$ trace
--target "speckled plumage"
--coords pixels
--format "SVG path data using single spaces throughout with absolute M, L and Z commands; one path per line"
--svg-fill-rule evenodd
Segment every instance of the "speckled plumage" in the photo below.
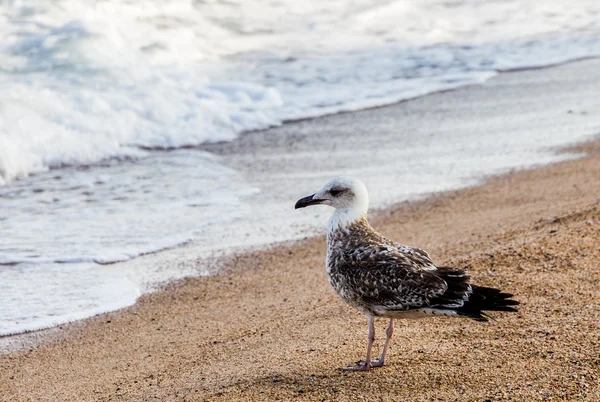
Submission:
M 327 241 L 326 271 L 331 286 L 345 302 L 366 314 L 369 322 L 369 341 L 366 359 L 346 369 L 355 370 L 365 370 L 383 365 L 389 341 L 393 332 L 393 318 L 415 318 L 433 314 L 466 317 L 485 322 L 489 316 L 484 311 L 517 311 L 514 307 L 518 302 L 510 299 L 512 295 L 493 288 L 471 285 L 469 275 L 461 268 L 437 267 L 426 252 L 420 249 L 396 243 L 377 233 L 369 224 L 366 217 L 368 206 L 368 195 L 365 185 L 357 179 L 341 177 L 330 181 L 315 194 L 303 198 L 296 203 L 296 209 L 311 205 L 324 204 L 334 207 L 335 211 L 330 220 Z M 386 332 L 387 336 L 380 360 L 371 361 L 370 357 L 374 336 L 373 317 L 390 317 L 390 323 Z
M 462 307 L 472 291 L 469 281 L 469 276 L 461 269 L 437 268 L 426 252 L 420 249 L 396 243 L 380 235 L 370 226 L 364 216 L 343 227 L 332 227 L 328 233 L 327 242 L 327 273 L 330 284 L 345 302 L 367 314 L 383 317 L 414 317 L 428 313 L 452 315 L 457 313 L 450 309 Z M 444 277 L 451 274 L 457 283 L 448 295 L 449 286 Z

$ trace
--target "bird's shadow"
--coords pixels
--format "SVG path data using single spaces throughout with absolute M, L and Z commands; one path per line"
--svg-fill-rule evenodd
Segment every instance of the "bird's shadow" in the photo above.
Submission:
M 334 400 L 350 388 L 355 392 L 365 392 L 372 391 L 374 385 L 372 381 L 383 374 L 388 375 L 397 371 L 398 367 L 392 364 L 366 371 L 346 371 L 339 367 L 333 365 L 330 369 L 316 371 L 312 373 L 298 370 L 291 372 L 276 372 L 261 376 L 241 378 L 225 387 L 219 393 L 226 394 L 229 389 L 243 389 L 264 395 L 279 398 L 300 397 L 304 396 L 308 398 L 312 394 L 318 393 L 319 397 L 324 397 L 328 400 Z M 369 381 L 364 381 L 365 377 L 369 377 Z

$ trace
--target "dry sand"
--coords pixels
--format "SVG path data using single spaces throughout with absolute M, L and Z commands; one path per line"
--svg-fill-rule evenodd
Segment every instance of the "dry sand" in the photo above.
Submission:
M 530 171 L 516 172 L 493 179 L 478 187 L 445 193 L 423 201 L 407 202 L 374 214 L 372 225 L 390 238 L 427 249 L 438 264 L 469 267 L 475 283 L 497 286 L 514 293 L 522 303 L 519 314 L 498 313 L 496 322 L 483 323 L 442 317 L 411 321 L 399 320 L 386 366 L 366 373 L 341 372 L 337 369 L 363 357 L 366 345 L 366 321 L 363 315 L 344 305 L 329 287 L 324 272 L 325 241 L 322 237 L 242 255 L 225 262 L 228 274 L 187 280 L 158 293 L 143 296 L 135 306 L 64 327 L 53 339 L 26 350 L 0 355 L 0 400 L 104 401 L 235 400 L 320 400 L 467 401 L 600 400 L 600 141 L 577 148 L 589 156 Z M 377 349 L 382 345 L 385 321 L 377 321 Z

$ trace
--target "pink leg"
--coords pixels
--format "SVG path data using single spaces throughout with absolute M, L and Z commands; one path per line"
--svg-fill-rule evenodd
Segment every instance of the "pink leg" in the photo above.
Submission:
M 372 347 L 375 337 L 374 316 L 367 315 L 369 329 L 368 336 L 368 343 L 366 359 L 360 361 L 355 365 L 351 365 L 344 368 L 342 370 L 359 371 L 365 371 L 370 370 L 372 366 L 371 363 L 371 353 Z
M 386 339 L 384 344 L 382 353 L 380 358 L 371 362 L 373 368 L 374 367 L 380 367 L 384 365 L 386 353 L 387 353 L 389 343 L 392 336 L 394 327 L 393 324 L 393 319 L 390 319 L 389 324 L 386 330 Z

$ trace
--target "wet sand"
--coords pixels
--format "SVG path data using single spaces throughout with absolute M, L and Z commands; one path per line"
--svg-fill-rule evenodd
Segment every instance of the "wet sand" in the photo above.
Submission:
M 372 226 L 390 238 L 428 250 L 437 264 L 468 267 L 475 283 L 500 287 L 514 293 L 522 303 L 519 314 L 496 313 L 497 321 L 486 323 L 441 317 L 398 321 L 386 367 L 363 373 L 340 372 L 339 368 L 364 357 L 366 345 L 366 321 L 364 316 L 343 304 L 329 287 L 324 273 L 325 237 L 274 246 L 264 251 L 250 252 L 222 261 L 223 275 L 185 280 L 157 293 L 143 296 L 135 306 L 30 336 L 37 342 L 27 349 L 0 356 L 0 400 L 147 401 L 190 400 L 382 400 L 427 401 L 600 400 L 600 140 L 570 150 L 588 156 L 532 170 L 509 173 L 473 188 L 442 193 L 421 201 L 405 202 L 371 215 Z M 480 87 L 425 97 L 417 102 L 430 102 L 432 106 L 485 89 Z M 569 67 L 535 71 L 550 82 Z M 386 320 L 377 320 L 376 351 L 381 347 Z M 578 73 L 597 68 L 597 61 L 579 63 Z M 403 104 L 386 108 L 402 117 Z M 501 98 L 498 108 L 511 99 Z

